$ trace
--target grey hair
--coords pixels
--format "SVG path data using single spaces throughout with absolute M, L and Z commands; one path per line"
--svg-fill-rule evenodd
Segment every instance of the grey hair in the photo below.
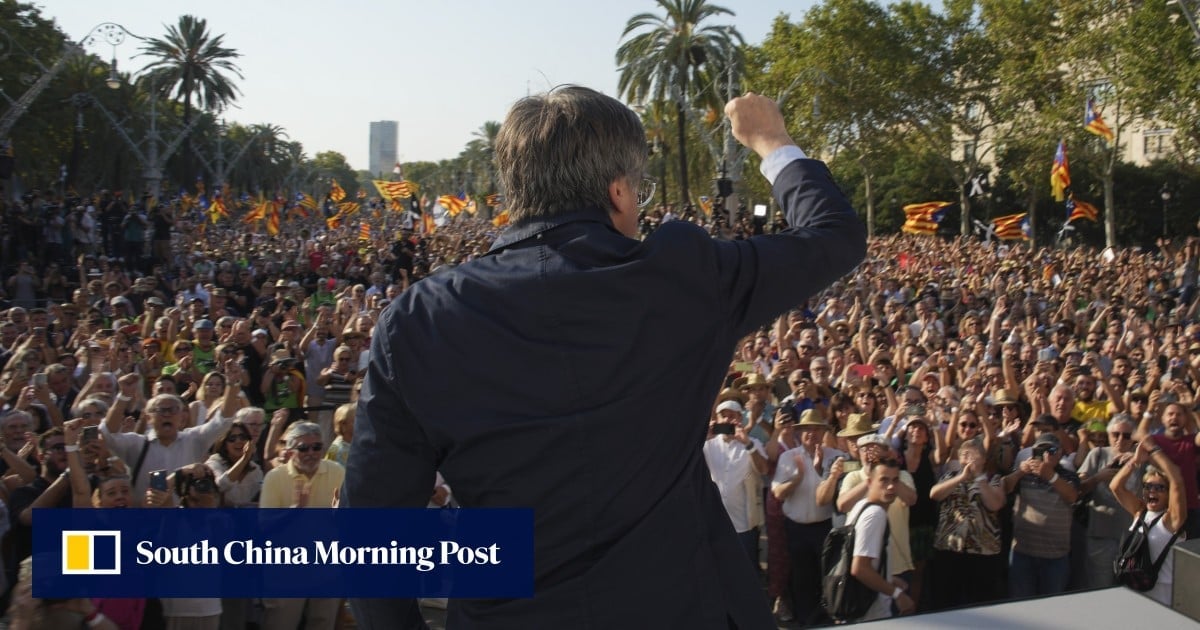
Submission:
M 631 177 L 630 186 L 636 190 L 647 159 L 645 132 L 637 115 L 620 101 L 585 87 L 567 85 L 557 87 L 544 94 L 526 97 L 516 102 L 509 111 L 496 139 L 495 161 L 513 222 L 552 216 L 574 210 L 595 207 L 608 211 L 611 207 L 608 186 L 620 177 Z
M 1112 417 L 1106 428 L 1107 432 L 1114 432 L 1120 424 L 1128 424 L 1135 428 L 1138 425 L 1128 413 L 1118 413 Z
M 17 410 L 12 410 L 0 416 L 0 425 L 4 425 L 16 418 L 22 418 L 31 423 L 33 422 L 33 418 L 31 414 L 25 411 Z
M 97 380 L 102 379 L 108 379 L 111 383 L 115 392 L 118 387 L 118 380 L 115 374 L 111 372 L 101 372 L 96 375 Z
M 163 401 L 172 401 L 178 404 L 183 411 L 187 411 L 187 406 L 182 399 L 178 395 L 164 393 L 155 396 L 148 400 L 146 404 L 146 410 L 151 411 L 156 408 L 159 403 Z
M 316 423 L 305 421 L 300 421 L 292 424 L 285 433 L 286 447 L 291 448 L 295 447 L 300 438 L 309 435 L 315 435 L 319 437 L 323 435 L 321 427 Z
M 85 408 L 94 406 L 95 407 L 99 407 L 101 414 L 106 414 L 110 406 L 109 403 L 101 399 L 90 396 L 88 398 L 76 402 L 71 411 L 74 416 L 79 416 Z
M 235 421 L 244 423 L 251 415 L 258 414 L 264 418 L 266 417 L 265 410 L 259 407 L 252 407 L 246 407 L 239 409 L 235 415 Z

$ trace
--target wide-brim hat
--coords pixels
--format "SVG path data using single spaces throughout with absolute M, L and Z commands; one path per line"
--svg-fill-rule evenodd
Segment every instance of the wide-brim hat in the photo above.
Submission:
M 992 406 L 1000 406 L 1017 405 L 1019 401 L 1008 389 L 997 389 L 992 396 Z
M 726 388 L 719 393 L 716 400 L 717 404 L 730 400 L 738 402 L 740 404 L 745 404 L 746 400 L 746 396 L 740 391 L 734 388 Z
M 837 433 L 837 437 L 854 438 L 862 435 L 877 432 L 879 425 L 871 422 L 866 414 L 858 413 L 852 413 L 847 418 L 847 426 Z
M 764 376 L 758 373 L 751 373 L 749 375 L 736 379 L 734 383 L 734 387 L 740 390 L 743 390 L 760 386 L 769 388 L 770 384 Z
M 802 413 L 796 426 L 800 428 L 807 427 L 811 427 L 830 428 L 824 419 L 820 412 L 815 409 L 807 409 Z

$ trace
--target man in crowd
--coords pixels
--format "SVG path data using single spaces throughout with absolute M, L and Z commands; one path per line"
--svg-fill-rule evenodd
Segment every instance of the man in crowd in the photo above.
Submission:
M 345 472 L 340 464 L 324 459 L 325 447 L 321 429 L 316 423 L 302 421 L 291 424 L 284 437 L 290 455 L 286 465 L 274 468 L 264 476 L 259 508 L 325 508 L 334 506 L 335 493 L 343 483 Z M 333 630 L 341 600 L 336 598 L 269 598 L 263 600 L 264 610 L 263 630 L 295 630 L 302 618 L 306 619 L 305 630 Z
M 1078 496 L 1079 484 L 1077 475 L 1058 464 L 1065 455 L 1060 440 L 1052 433 L 1044 433 L 1035 440 L 1032 457 L 1019 463 L 1016 470 L 1004 478 L 1005 493 L 1017 492 L 1013 515 L 1013 540 L 1011 566 L 1009 572 L 1009 595 L 1016 597 L 1028 597 L 1057 594 L 1065 591 L 1069 578 L 1069 559 L 1073 505 Z
M 343 506 L 425 506 L 436 471 L 441 471 L 464 507 L 523 506 L 535 509 L 534 597 L 520 601 L 450 601 L 450 620 L 469 626 L 473 621 L 527 627 L 623 625 L 635 617 L 640 625 L 770 627 L 770 610 L 698 451 L 704 440 L 713 400 L 726 374 L 735 343 L 859 264 L 865 251 L 864 228 L 822 164 L 806 158 L 790 139 L 775 101 L 754 94 L 732 100 L 726 107 L 735 137 L 763 158 L 763 170 L 792 228 L 742 241 L 717 241 L 689 221 L 669 221 L 644 241 L 638 242 L 639 206 L 651 197 L 645 184 L 646 138 L 637 115 L 614 99 L 584 88 L 565 87 L 517 101 L 502 125 L 495 152 L 513 225 L 486 256 L 415 284 L 383 313 L 373 338 L 370 366 L 361 396 Z M 355 602 L 356 621 L 366 629 L 419 624 L 411 600 Z M 673 357 L 653 378 L 627 370 L 632 358 Z M 485 396 L 456 396 L 444 387 L 468 382 Z M 420 378 L 452 368 L 458 377 L 446 380 Z M 579 590 L 581 583 L 604 584 L 604 589 Z M 455 339 L 451 349 L 436 339 Z M 513 334 L 495 335 L 498 325 Z
M 899 578 L 882 575 L 885 558 L 890 557 L 884 552 L 890 542 L 885 534 L 888 528 L 888 507 L 897 499 L 897 489 L 902 483 L 900 478 L 901 466 L 898 461 L 891 458 L 874 463 L 868 470 L 866 495 L 858 501 L 847 516 L 847 522 L 854 522 L 855 535 L 852 566 L 850 572 L 852 577 L 878 593 L 878 597 L 859 622 L 891 617 L 891 608 L 893 601 L 903 615 L 913 612 L 916 605 L 906 592 L 908 584 Z

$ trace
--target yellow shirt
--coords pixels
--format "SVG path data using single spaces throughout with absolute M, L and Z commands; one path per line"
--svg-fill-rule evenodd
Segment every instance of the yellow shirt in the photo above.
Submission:
M 1071 416 L 1071 418 L 1087 426 L 1088 422 L 1097 421 L 1107 424 L 1109 417 L 1109 401 L 1094 400 L 1090 402 L 1085 402 L 1076 400 Z
M 290 508 L 296 503 L 295 494 L 296 480 L 303 480 L 311 485 L 307 507 L 320 508 L 332 508 L 334 491 L 342 486 L 345 473 L 344 468 L 336 462 L 321 459 L 317 472 L 311 479 L 296 469 L 293 461 L 289 461 L 285 467 L 277 467 L 268 472 L 263 481 L 259 504 L 259 508 Z

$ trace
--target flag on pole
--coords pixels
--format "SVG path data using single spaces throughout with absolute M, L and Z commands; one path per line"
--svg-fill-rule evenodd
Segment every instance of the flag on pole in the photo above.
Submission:
M 1112 143 L 1115 137 L 1113 132 L 1110 127 L 1106 124 L 1097 110 L 1094 98 L 1089 98 L 1086 103 L 1085 120 L 1085 129 L 1090 132 L 1103 138 L 1106 143 Z
M 326 219 L 326 225 L 329 230 L 335 230 L 341 227 L 341 222 L 342 216 L 340 212 Z
M 345 192 L 335 180 L 331 180 L 331 187 L 329 194 L 330 199 L 336 203 L 342 201 L 346 196 Z
M 281 215 L 279 205 L 272 202 L 267 202 L 266 215 L 266 228 L 269 236 L 277 236 L 280 230 Z
M 397 198 L 410 198 L 416 187 L 408 181 L 389 182 L 380 180 L 373 180 L 372 182 L 382 197 L 389 200 L 393 200 Z
M 302 192 L 297 195 L 297 201 L 300 206 L 311 211 L 316 211 L 318 208 L 318 202 L 310 194 Z
M 1071 184 L 1066 146 L 1065 145 L 1065 140 L 1061 140 L 1057 148 L 1050 175 L 1050 180 L 1053 198 L 1057 201 L 1064 201 L 1066 197 L 1066 192 L 1069 188 Z
M 1013 240 L 1022 239 L 1027 240 L 1029 237 L 1029 222 L 1027 217 L 1027 213 L 1019 213 L 995 218 L 992 221 L 996 237 L 1001 240 Z
M 352 216 L 357 213 L 358 213 L 361 208 L 360 203 L 347 201 L 347 202 L 338 203 L 337 206 L 340 215 L 347 217 Z
M 1066 223 L 1070 223 L 1075 220 L 1080 219 L 1085 219 L 1094 222 L 1098 222 L 1099 212 L 1097 207 L 1091 204 L 1078 199 L 1071 195 L 1066 202 L 1067 214 L 1067 218 Z
M 468 202 L 468 197 L 461 191 L 456 195 L 443 195 L 438 198 L 438 203 L 445 208 L 447 212 L 451 217 L 455 217 L 465 209 Z
M 712 215 L 713 207 L 713 200 L 707 196 L 699 196 L 699 206 L 701 210 L 706 217 L 710 217 Z
M 228 217 L 228 212 L 225 206 L 225 204 L 220 194 L 217 194 L 208 208 L 209 217 L 211 222 L 215 224 L 221 217 Z
M 913 234 L 932 235 L 936 234 L 939 225 L 945 216 L 948 207 L 952 206 L 953 202 L 938 201 L 906 205 L 903 209 L 907 218 L 902 227 L 903 232 Z

